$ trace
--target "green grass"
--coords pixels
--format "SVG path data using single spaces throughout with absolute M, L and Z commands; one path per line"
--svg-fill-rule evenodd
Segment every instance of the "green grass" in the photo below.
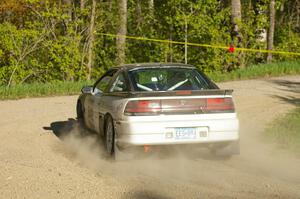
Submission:
M 29 97 L 55 96 L 68 95 L 79 94 L 82 87 L 86 85 L 90 85 L 93 83 L 86 81 L 83 81 L 79 82 L 62 82 L 50 83 L 40 84 L 42 83 L 25 84 L 13 86 L 8 89 L 4 86 L 0 86 L 0 100 L 11 99 L 17 99 Z
M 267 138 L 269 138 L 275 142 L 282 148 L 290 149 L 295 151 L 299 156 L 300 154 L 300 107 L 299 107 L 285 115 L 278 118 L 273 121 L 265 131 L 265 134 Z
M 254 65 L 251 66 L 243 69 L 238 69 L 234 71 L 227 73 L 216 72 L 207 74 L 209 77 L 216 82 L 228 81 L 233 80 L 238 80 L 251 79 L 268 77 L 272 77 L 286 75 L 300 74 L 300 61 L 292 61 L 288 62 L 283 62 L 266 64 Z
M 55 96 L 79 94 L 81 89 L 84 85 L 89 85 L 93 83 L 87 82 L 80 82 L 63 82 L 40 84 L 42 83 L 25 84 L 13 86 L 8 89 L 4 86 L 0 86 L 0 100 L 11 99 L 16 99 L 30 97 Z M 249 79 L 256 78 L 276 76 L 285 75 L 296 74 L 300 74 L 300 61 L 295 61 L 291 62 L 284 62 L 268 64 L 254 65 L 243 69 L 239 69 L 228 73 L 223 73 L 219 72 L 209 73 L 208 76 L 217 82 L 233 80 Z

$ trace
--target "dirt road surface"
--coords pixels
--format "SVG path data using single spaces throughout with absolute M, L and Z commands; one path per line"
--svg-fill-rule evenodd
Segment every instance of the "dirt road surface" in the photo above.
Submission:
M 294 108 L 300 97 L 300 76 L 286 76 L 286 77 L 258 80 L 239 81 L 222 83 L 219 87 L 235 89 L 234 94 L 241 127 L 241 154 L 228 160 L 212 158 L 203 150 L 184 153 L 177 151 L 167 154 L 162 153 L 149 154 L 131 161 L 112 162 L 106 159 L 103 155 L 102 149 L 94 135 L 80 137 L 77 132 L 81 129 L 74 120 L 75 116 L 75 108 L 77 96 L 26 99 L 0 102 L 0 198 L 117 198 L 126 199 L 151 198 L 155 199 L 172 198 L 300 198 L 300 158 L 285 149 L 281 149 L 264 139 L 262 133 L 267 124 L 279 115 L 283 114 Z

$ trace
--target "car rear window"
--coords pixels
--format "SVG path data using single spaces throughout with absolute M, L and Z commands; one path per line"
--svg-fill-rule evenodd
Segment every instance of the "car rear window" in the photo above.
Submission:
M 133 69 L 129 71 L 129 76 L 134 86 L 136 91 L 163 91 L 184 90 L 195 90 L 212 89 L 212 83 L 203 75 L 196 69 L 192 68 L 167 67 L 162 68 L 145 68 Z

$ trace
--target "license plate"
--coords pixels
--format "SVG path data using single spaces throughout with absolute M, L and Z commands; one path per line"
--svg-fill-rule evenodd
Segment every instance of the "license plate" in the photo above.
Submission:
M 196 139 L 197 129 L 198 128 L 176 128 L 174 129 L 175 133 L 175 139 Z

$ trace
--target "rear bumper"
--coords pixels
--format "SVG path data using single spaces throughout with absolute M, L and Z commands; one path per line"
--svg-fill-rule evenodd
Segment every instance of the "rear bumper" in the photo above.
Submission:
M 235 113 L 227 113 L 225 114 L 193 115 L 167 116 L 133 116 L 129 117 L 125 120 L 115 122 L 116 134 L 116 140 L 117 144 L 122 146 L 135 145 L 161 145 L 184 144 L 209 143 L 226 142 L 239 140 L 239 123 Z M 178 139 L 175 134 L 174 129 L 177 128 L 198 128 L 195 137 L 187 139 Z M 200 134 L 204 131 L 208 132 L 204 136 Z

